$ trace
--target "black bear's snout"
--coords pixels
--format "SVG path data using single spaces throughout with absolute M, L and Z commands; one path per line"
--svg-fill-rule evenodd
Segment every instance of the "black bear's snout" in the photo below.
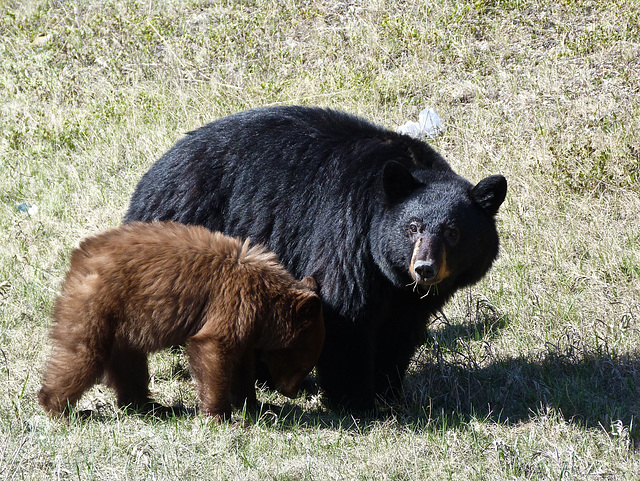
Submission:
M 421 278 L 421 282 L 427 282 L 431 281 L 437 277 L 438 271 L 438 267 L 435 262 L 431 261 L 416 261 L 414 266 L 414 270 L 416 274 Z

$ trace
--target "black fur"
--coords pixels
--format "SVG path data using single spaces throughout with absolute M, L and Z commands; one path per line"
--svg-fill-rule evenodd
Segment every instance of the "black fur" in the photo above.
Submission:
M 479 280 L 490 267 L 498 252 L 498 238 L 493 217 L 507 192 L 504 176 L 491 176 L 475 186 L 454 173 L 446 161 L 427 144 L 339 111 L 294 106 L 255 109 L 220 119 L 190 133 L 159 159 L 141 179 L 131 200 L 125 221 L 173 220 L 205 227 L 266 244 L 296 277 L 312 276 L 318 281 L 323 299 L 326 329 L 325 349 L 318 365 L 319 381 L 330 401 L 356 409 L 372 407 L 376 394 L 386 396 L 397 393 L 412 354 L 423 339 L 426 320 L 459 288 Z M 432 242 L 441 242 L 451 273 L 424 297 L 425 289 L 414 290 L 409 270 L 415 239 L 408 231 L 410 222 L 419 222 L 422 235 L 430 234 Z M 454 226 L 459 239 L 453 244 L 442 236 L 446 226 Z

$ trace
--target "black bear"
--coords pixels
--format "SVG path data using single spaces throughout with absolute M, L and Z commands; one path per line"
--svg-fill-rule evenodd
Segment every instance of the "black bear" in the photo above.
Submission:
M 188 224 L 200 224 L 233 236 L 246 237 L 269 246 L 296 278 L 312 276 L 319 283 L 325 318 L 326 340 L 317 368 L 319 383 L 330 403 L 355 410 L 374 408 L 376 396 L 391 400 L 398 396 L 406 370 L 417 347 L 424 341 L 426 321 L 460 288 L 476 282 L 484 276 L 497 256 L 499 242 L 494 217 L 506 196 L 507 184 L 503 175 L 489 176 L 474 185 L 455 173 L 444 159 L 425 142 L 389 130 L 355 116 L 338 111 L 314 107 L 282 106 L 253 109 L 222 118 L 187 134 L 165 153 L 138 182 L 124 221 L 172 220 Z

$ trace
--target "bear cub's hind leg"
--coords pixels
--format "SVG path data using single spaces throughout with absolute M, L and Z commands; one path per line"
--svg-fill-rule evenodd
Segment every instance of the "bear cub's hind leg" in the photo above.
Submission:
M 114 348 L 112 352 L 105 372 L 104 383 L 115 390 L 117 399 L 118 406 L 122 408 L 127 406 L 136 409 L 143 409 L 150 403 L 148 387 L 149 381 L 149 376 L 147 354 L 144 352 L 133 350 Z
M 56 345 L 48 364 L 43 385 L 38 395 L 39 403 L 51 414 L 68 414 L 69 408 L 75 405 L 85 391 L 98 382 L 104 371 L 105 361 L 101 354 L 84 346 L 71 345 Z

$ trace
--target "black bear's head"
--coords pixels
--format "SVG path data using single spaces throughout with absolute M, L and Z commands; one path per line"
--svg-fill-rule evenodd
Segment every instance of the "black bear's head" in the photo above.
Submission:
M 392 283 L 399 287 L 404 286 L 416 288 L 421 292 L 442 292 L 445 296 L 453 293 L 457 288 L 477 282 L 486 273 L 497 256 L 499 242 L 494 218 L 505 198 L 507 187 L 506 179 L 500 175 L 493 175 L 482 180 L 475 186 L 451 171 L 441 171 L 430 169 L 411 171 L 398 162 L 388 162 L 383 169 L 381 186 L 384 200 L 384 210 L 371 238 L 376 262 Z

